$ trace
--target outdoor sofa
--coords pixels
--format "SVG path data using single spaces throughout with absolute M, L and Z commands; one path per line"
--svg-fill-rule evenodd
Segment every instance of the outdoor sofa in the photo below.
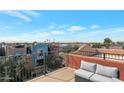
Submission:
M 98 64 L 84 61 L 83 59 L 81 62 L 80 69 L 79 69 L 74 72 L 75 76 L 75 82 L 120 82 L 123 80 L 119 80 L 118 76 L 119 78 L 119 73 L 118 68 L 114 67 L 103 66 L 103 65 Z

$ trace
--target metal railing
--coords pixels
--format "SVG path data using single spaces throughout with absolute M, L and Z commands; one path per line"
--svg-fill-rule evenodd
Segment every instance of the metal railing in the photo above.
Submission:
M 124 55 L 120 54 L 113 54 L 105 53 L 97 52 L 93 51 L 95 52 L 89 51 L 80 51 L 78 54 L 85 56 L 90 56 L 94 57 L 103 58 L 105 60 L 106 59 L 119 60 L 124 61 Z

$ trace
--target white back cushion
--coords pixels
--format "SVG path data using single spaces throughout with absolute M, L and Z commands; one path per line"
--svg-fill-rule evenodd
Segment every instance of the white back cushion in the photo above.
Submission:
M 91 72 L 95 73 L 96 69 L 96 63 L 93 63 L 87 62 L 83 60 L 82 59 L 80 68 Z
M 110 67 L 97 64 L 96 73 L 102 75 L 107 76 L 113 78 L 117 78 L 118 76 L 118 68 L 114 67 Z

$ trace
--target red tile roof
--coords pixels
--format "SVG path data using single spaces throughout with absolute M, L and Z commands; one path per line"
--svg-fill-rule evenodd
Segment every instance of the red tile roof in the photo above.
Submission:
M 116 55 L 124 55 L 124 50 L 120 49 L 97 49 L 98 52 L 103 53 L 111 54 Z
M 79 54 L 79 53 L 84 51 L 95 52 L 103 53 L 115 55 L 124 55 L 124 50 L 120 49 L 105 49 L 97 48 L 93 48 L 89 45 L 82 45 L 75 53 Z

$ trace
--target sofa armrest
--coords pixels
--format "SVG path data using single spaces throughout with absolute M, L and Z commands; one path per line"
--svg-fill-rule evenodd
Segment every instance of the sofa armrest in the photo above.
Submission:
M 113 82 L 123 82 L 123 81 L 117 78 L 112 78 Z

